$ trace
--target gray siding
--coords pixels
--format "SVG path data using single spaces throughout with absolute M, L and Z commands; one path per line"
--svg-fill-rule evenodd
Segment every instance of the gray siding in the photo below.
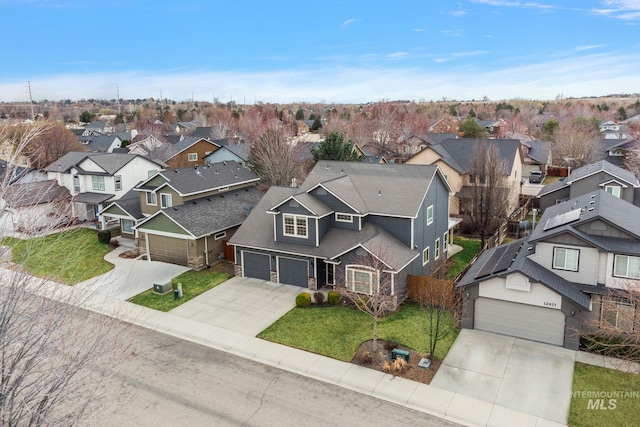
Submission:
M 332 210 L 338 212 L 352 214 L 357 213 L 352 209 L 347 206 L 347 205 L 325 190 L 321 188 L 316 188 L 310 193 L 320 201 Z
M 408 247 L 411 245 L 411 219 L 407 218 L 387 217 L 383 216 L 369 215 L 362 220 L 368 221 L 382 228 L 395 237 Z
M 284 230 L 283 217 L 282 213 L 277 215 L 275 220 L 276 226 L 276 240 L 280 242 L 284 242 L 303 245 L 310 246 L 316 246 L 316 222 L 314 218 L 308 218 L 307 223 L 307 238 L 286 236 L 284 234 Z M 286 212 L 289 213 L 294 213 L 292 212 Z
M 613 237 L 627 239 L 636 239 L 626 232 L 599 219 L 596 219 L 586 224 L 582 224 L 575 228 L 586 233 L 591 235 Z
M 318 227 L 319 241 L 321 242 L 326 232 L 332 227 L 333 223 L 332 216 L 330 215 L 322 218 L 318 219 Z
M 542 213 L 548 207 L 556 205 L 558 200 L 565 201 L 569 199 L 570 195 L 570 186 L 565 188 L 561 189 L 552 193 L 540 197 L 539 206 Z

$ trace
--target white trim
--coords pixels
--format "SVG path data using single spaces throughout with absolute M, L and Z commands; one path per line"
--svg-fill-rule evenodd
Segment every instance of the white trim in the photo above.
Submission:
M 318 216 L 318 214 L 301 202 L 294 196 L 290 196 L 284 200 L 270 209 L 268 209 L 272 211 L 281 206 L 285 203 L 291 200 L 293 200 L 305 209 L 313 215 L 311 216 Z M 326 213 L 325 215 L 322 216 L 326 216 Z
M 628 186 L 622 183 L 615 179 L 610 179 L 612 180 L 606 181 L 604 182 L 599 184 L 600 187 L 604 187 L 612 183 L 616 183 L 617 184 L 623 188 L 628 188 Z
M 316 218 L 315 219 L 316 228 L 315 226 L 316 231 L 315 234 L 316 237 L 315 242 L 315 246 L 318 247 L 319 247 L 319 220 L 320 219 Z
M 150 206 L 157 206 L 157 195 L 155 192 L 151 191 L 145 191 L 146 196 L 145 199 L 147 205 Z M 155 203 L 150 203 L 149 200 L 149 196 L 150 194 L 154 196 L 155 199 Z
M 353 215 L 339 212 L 335 212 L 335 221 L 338 222 L 349 223 L 353 223 L 354 216 Z M 339 216 L 341 216 L 344 218 L 339 218 Z M 347 216 L 348 218 L 348 219 L 346 218 Z
M 434 205 L 430 205 L 427 207 L 426 214 L 426 220 L 427 226 L 430 225 L 434 222 Z M 429 218 L 429 211 L 431 211 L 431 218 Z
M 122 175 L 114 175 L 114 187 L 115 191 L 122 191 L 123 186 L 122 185 Z
M 353 292 L 370 295 L 374 295 L 374 285 L 375 287 L 375 292 L 379 292 L 380 286 L 380 279 L 381 271 L 371 267 L 363 265 L 355 264 L 345 265 L 345 287 Z M 369 292 L 364 292 L 356 290 L 354 286 L 350 286 L 349 273 L 350 271 L 368 274 L 369 278 Z M 374 281 L 374 274 L 376 279 L 374 283 Z
M 348 203 L 342 199 L 330 190 L 323 185 L 323 183 L 319 183 L 307 190 L 306 193 L 309 193 L 318 187 L 322 187 L 323 188 L 329 193 L 343 203 L 350 208 L 355 212 L 359 214 L 361 214 L 361 212 L 356 209 Z
M 172 201 L 172 195 L 169 193 L 160 193 L 160 204 L 161 208 L 168 208 L 173 206 Z M 165 198 L 168 198 L 168 204 L 164 203 Z
M 621 198 L 622 192 L 622 187 L 619 185 L 605 185 L 604 188 L 605 192 L 606 192 L 615 197 L 620 198 Z M 612 189 L 612 192 L 609 191 L 609 189 Z
M 328 285 L 335 285 L 335 277 L 336 267 L 338 264 L 333 263 L 325 261 L 325 266 L 326 264 L 325 273 L 325 284 Z M 329 282 L 329 268 L 330 266 L 333 270 L 333 275 L 332 273 L 333 278 L 332 282 Z
M 437 238 L 436 238 L 434 246 L 435 258 L 436 260 L 439 259 L 439 258 L 441 254 L 441 245 L 440 247 L 441 242 L 439 237 Z
M 308 239 L 309 235 L 309 216 L 294 214 L 282 213 L 283 236 L 299 238 L 304 239 Z M 287 218 L 293 218 L 293 225 L 294 229 L 293 233 L 287 233 L 286 229 L 287 225 L 286 222 Z M 305 231 L 304 235 L 298 233 L 298 228 L 302 226 L 298 226 L 298 219 L 302 219 L 302 217 L 305 221 L 305 226 L 304 224 Z M 291 226 L 291 224 L 288 225 Z
M 281 258 L 286 259 L 294 260 L 295 261 L 306 262 L 307 266 L 306 265 L 307 283 L 307 287 L 308 289 L 309 267 L 309 260 L 307 259 L 303 259 L 284 256 L 275 255 L 275 266 L 277 277 L 277 282 L 280 283 L 280 276 L 279 261 Z M 314 274 L 315 276 L 315 272 L 314 270 Z M 297 285 L 292 285 L 295 286 Z
M 414 249 L 415 244 L 414 239 L 414 235 L 415 231 L 414 227 L 415 227 L 414 221 L 415 221 L 413 217 L 411 220 L 411 240 L 410 249 Z
M 430 246 L 428 246 L 424 248 L 422 252 L 422 264 L 423 266 L 429 263 L 430 259 Z M 424 261 L 425 257 L 425 252 L 427 255 L 427 260 L 426 262 Z
M 594 175 L 598 173 L 603 172 L 610 176 L 615 180 L 618 179 L 620 180 L 628 183 L 634 187 L 637 187 L 637 183 L 635 184 L 622 178 L 607 171 L 603 168 L 599 168 L 590 173 L 582 176 L 575 179 L 571 181 L 565 181 L 565 184 L 571 185 L 572 183 Z
M 198 160 L 198 153 L 196 152 L 188 152 L 187 155 L 187 160 L 191 162 L 197 162 Z

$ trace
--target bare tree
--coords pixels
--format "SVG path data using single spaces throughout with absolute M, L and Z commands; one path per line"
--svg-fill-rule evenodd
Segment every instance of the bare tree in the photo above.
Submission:
M 359 310 L 371 317 L 373 330 L 373 351 L 377 351 L 378 329 L 379 320 L 394 311 L 397 307 L 397 298 L 391 294 L 392 288 L 392 281 L 391 274 L 386 271 L 390 268 L 377 256 L 383 256 L 385 248 L 378 250 L 373 250 L 379 255 L 375 256 L 363 249 L 359 250 L 366 253 L 356 256 L 351 266 L 343 270 L 337 275 L 338 281 L 336 289 L 342 295 L 344 299 L 350 302 Z
M 597 146 L 597 141 L 599 137 L 599 130 L 597 124 L 592 120 L 581 117 L 577 117 L 565 122 L 561 122 L 559 128 L 554 134 L 553 139 L 552 152 L 554 156 L 554 163 L 560 165 L 571 162 L 569 166 L 576 168 L 591 163 L 596 160 Z
M 74 134 L 62 124 L 46 121 L 42 132 L 35 137 L 31 139 L 29 144 L 24 148 L 24 152 L 29 158 L 31 167 L 40 169 L 49 165 L 71 151 L 85 151 L 86 149 L 78 140 Z
M 99 317 L 76 307 L 85 304 L 88 296 L 73 288 L 34 277 L 24 272 L 21 266 L 10 262 L 3 247 L 0 270 L 0 424 L 12 426 L 25 425 L 33 426 L 78 425 L 89 413 L 102 410 L 101 383 L 115 373 L 118 365 L 128 355 L 129 340 L 126 326 L 115 326 Z M 45 243 L 38 239 L 26 240 L 20 259 L 32 257 Z M 25 147 L 46 127 L 34 127 L 25 132 L 17 142 L 19 147 Z M 12 180 L 5 176 L 0 184 L 0 198 L 4 199 L 13 185 Z M 0 244 L 5 243 L 6 229 L 0 227 Z M 0 135 L 13 130 L 0 126 Z M 67 268 L 79 268 L 70 264 Z
M 482 248 L 484 246 L 486 238 L 491 235 L 496 226 L 498 221 L 506 215 L 506 201 L 509 195 L 509 189 L 507 185 L 507 166 L 496 145 L 485 142 L 474 147 L 470 166 L 468 170 L 469 182 L 461 191 L 460 204 L 476 232 L 480 235 Z
M 263 184 L 267 186 L 276 185 L 284 186 L 291 185 L 293 178 L 299 178 L 301 172 L 299 155 L 295 146 L 290 143 L 290 139 L 291 135 L 281 126 L 274 122 L 272 127 L 263 134 L 258 141 L 253 143 L 249 152 L 248 165 L 257 175 L 261 177 Z

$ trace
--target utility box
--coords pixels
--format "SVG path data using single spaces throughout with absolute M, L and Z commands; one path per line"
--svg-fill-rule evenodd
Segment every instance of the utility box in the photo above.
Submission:
M 172 285 L 171 283 L 167 283 L 165 284 L 154 284 L 153 287 L 153 292 L 157 294 L 164 295 L 172 291 Z
M 392 360 L 394 360 L 399 357 L 403 358 L 404 360 L 408 362 L 410 357 L 410 353 L 407 351 L 396 348 L 392 349 L 392 353 L 391 356 Z

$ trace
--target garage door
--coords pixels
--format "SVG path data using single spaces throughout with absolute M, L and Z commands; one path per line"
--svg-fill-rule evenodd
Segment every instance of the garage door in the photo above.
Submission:
M 270 257 L 269 255 L 251 252 L 242 251 L 242 257 L 243 273 L 244 277 L 250 277 L 270 281 Z
M 304 260 L 291 259 L 291 258 L 278 257 L 278 279 L 279 283 L 289 284 L 306 288 L 308 287 L 308 262 Z
M 187 249 L 188 241 L 186 240 L 162 236 L 148 234 L 146 235 L 149 240 L 149 250 L 152 260 L 165 262 L 187 266 L 188 262 Z
M 531 340 L 562 346 L 564 341 L 565 315 L 559 310 L 486 298 L 477 298 L 475 301 L 474 328 L 478 329 Z

